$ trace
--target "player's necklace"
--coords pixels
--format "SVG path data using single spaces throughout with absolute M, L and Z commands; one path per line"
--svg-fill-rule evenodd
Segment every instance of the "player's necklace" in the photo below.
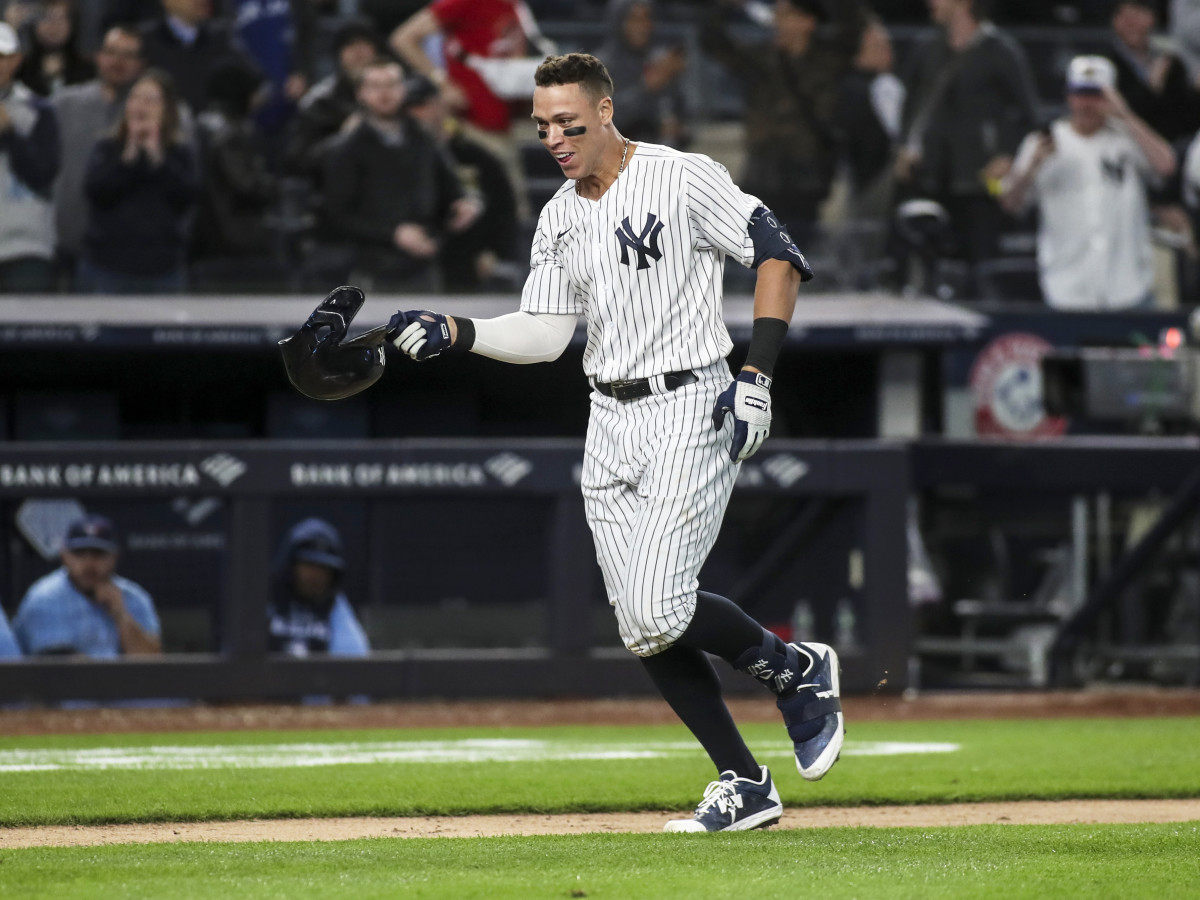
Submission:
M 629 139 L 625 137 L 624 142 L 622 155 L 617 174 L 618 178 L 625 168 L 629 146 Z M 583 195 L 580 185 L 580 181 L 576 181 L 575 188 L 577 194 Z

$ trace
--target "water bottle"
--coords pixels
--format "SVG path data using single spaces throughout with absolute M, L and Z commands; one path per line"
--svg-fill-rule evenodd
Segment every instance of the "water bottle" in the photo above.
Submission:
M 813 641 L 815 636 L 814 617 L 811 605 L 807 599 L 801 599 L 795 605 L 792 618 L 792 640 L 802 642 Z

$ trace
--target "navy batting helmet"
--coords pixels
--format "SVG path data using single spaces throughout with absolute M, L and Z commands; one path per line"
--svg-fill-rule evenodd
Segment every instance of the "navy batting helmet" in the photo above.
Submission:
M 310 398 L 324 400 L 342 399 L 358 393 L 375 383 L 383 373 L 385 362 L 384 340 L 387 326 L 383 325 L 370 330 L 351 340 L 343 342 L 351 322 L 365 301 L 365 296 L 361 289 L 351 286 L 341 286 L 334 289 L 313 312 L 303 326 L 291 337 L 279 342 L 280 349 L 289 379 L 295 388 Z

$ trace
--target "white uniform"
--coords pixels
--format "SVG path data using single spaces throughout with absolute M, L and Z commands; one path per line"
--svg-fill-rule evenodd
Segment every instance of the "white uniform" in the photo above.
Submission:
M 1036 202 L 1039 212 L 1038 259 L 1041 285 L 1048 304 L 1058 309 L 1093 310 L 1128 308 L 1144 304 L 1153 288 L 1154 270 L 1146 186 L 1156 178 L 1143 151 L 1122 127 L 1110 123 L 1091 136 L 1080 135 L 1066 120 L 1058 120 L 1051 126 L 1055 150 L 1036 175 L 1026 202 Z M 1039 136 L 1029 135 L 1019 149 L 1012 178 L 1029 167 Z
M 738 469 L 727 457 L 733 417 L 719 433 L 710 425 L 713 403 L 732 378 L 725 357 L 733 347 L 722 317 L 722 275 L 725 255 L 749 267 L 755 251 L 747 232 L 750 215 L 762 202 L 736 188 L 725 169 L 707 157 L 642 142 L 628 160 L 626 168 L 598 201 L 582 198 L 568 181 L 543 208 L 533 243 L 530 272 L 521 301 L 522 312 L 586 316 L 588 338 L 582 366 L 594 383 L 651 377 L 654 395 L 624 403 L 594 391 L 582 476 L 585 509 L 611 604 L 615 607 L 623 640 L 632 652 L 646 657 L 665 649 L 684 632 L 694 613 L 699 570 L 715 542 Z M 661 375 L 691 369 L 700 380 L 668 392 Z

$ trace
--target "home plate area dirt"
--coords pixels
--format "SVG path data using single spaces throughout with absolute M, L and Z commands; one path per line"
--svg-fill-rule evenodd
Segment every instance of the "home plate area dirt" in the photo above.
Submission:
M 655 724 L 676 721 L 661 700 L 595 700 L 374 704 L 360 707 L 210 706 L 176 709 L 10 710 L 0 714 L 5 735 L 247 730 L 286 730 L 444 727 L 467 721 L 488 725 L 526 726 L 560 724 Z M 337 840 L 374 837 L 463 837 L 620 832 L 653 833 L 678 812 L 389 818 L 354 818 L 18 828 L 0 828 L 0 848 L 198 841 L 231 842 Z M 777 828 L 790 829 L 843 826 L 928 827 L 986 824 L 1078 824 L 1200 821 L 1200 799 L 1171 800 L 1083 800 L 905 806 L 829 807 L 788 810 Z M 1200 691 L 1180 689 L 1122 689 L 1072 692 L 922 695 L 913 697 L 880 696 L 844 699 L 848 721 L 870 721 L 963 718 L 1067 718 L 1071 717 L 1200 715 Z M 775 721 L 773 706 L 734 698 L 729 704 L 738 721 Z

